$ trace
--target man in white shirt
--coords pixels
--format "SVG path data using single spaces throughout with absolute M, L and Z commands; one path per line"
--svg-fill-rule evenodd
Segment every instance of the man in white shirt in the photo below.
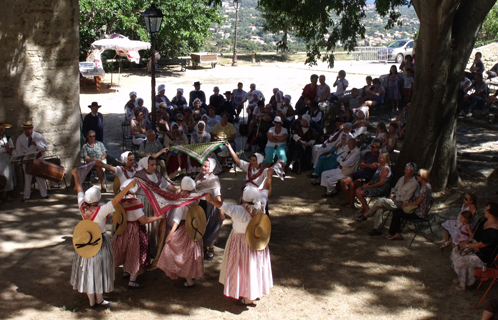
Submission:
M 35 154 L 38 159 L 42 160 L 41 152 L 46 151 L 47 147 L 44 137 L 40 133 L 33 131 L 34 127 L 31 121 L 25 121 L 22 125 L 25 133 L 18 137 L 16 143 L 16 151 L 17 155 L 28 154 Z M 23 163 L 23 169 L 25 174 L 24 181 L 24 193 L 22 201 L 23 203 L 30 199 L 32 176 L 26 173 L 26 163 Z M 49 199 L 50 197 L 47 192 L 47 187 L 46 180 L 36 176 L 36 182 L 42 199 Z

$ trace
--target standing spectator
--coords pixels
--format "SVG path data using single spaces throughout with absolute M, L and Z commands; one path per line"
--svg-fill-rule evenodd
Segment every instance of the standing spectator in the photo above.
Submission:
M 237 111 L 236 116 L 236 117 L 233 122 L 238 122 L 239 120 L 239 116 L 244 104 L 244 99 L 247 93 L 242 89 L 243 87 L 243 83 L 239 82 L 236 90 L 235 88 L 232 92 L 233 99 L 233 103 Z
M 325 75 L 320 75 L 319 79 L 320 85 L 318 86 L 317 93 L 315 99 L 319 104 L 320 107 L 325 107 L 329 104 L 327 99 L 328 99 L 330 92 L 330 88 L 328 84 L 326 84 L 326 79 Z
M 318 80 L 318 75 L 314 74 L 310 76 L 310 83 L 308 84 L 303 88 L 302 95 L 301 95 L 303 98 L 307 96 L 310 97 L 316 97 L 318 88 L 317 84 Z
M 104 173 L 102 163 L 106 163 L 106 155 L 107 157 L 106 149 L 103 143 L 96 140 L 96 135 L 94 131 L 90 130 L 87 134 L 87 143 L 83 145 L 81 151 L 81 155 L 86 163 L 91 163 L 89 162 L 95 161 L 94 167 L 101 185 L 101 191 L 106 193 L 106 187 L 104 183 Z
M 392 65 L 389 72 L 388 78 L 389 98 L 391 101 L 391 107 L 393 112 L 399 110 L 399 101 L 401 97 L 400 98 L 399 87 L 399 81 L 401 80 L 397 72 L 397 69 L 395 65 Z
M 84 117 L 83 124 L 83 134 L 86 138 L 88 131 L 92 130 L 96 132 L 96 140 L 103 142 L 104 133 L 103 122 L 103 115 L 97 111 L 102 107 L 96 102 L 92 102 L 92 104 L 88 106 L 92 111 Z
M 6 180 L 6 185 L 3 191 L 0 192 L 0 204 L 2 201 L 2 199 L 10 202 L 14 200 L 10 194 L 16 185 L 15 170 L 14 164 L 10 162 L 12 154 L 15 148 L 12 138 L 5 134 L 5 129 L 11 128 L 10 124 L 0 122 L 0 175 L 5 176 Z
M 22 125 L 24 133 L 17 138 L 16 145 L 16 150 L 17 155 L 24 154 L 32 154 L 37 153 L 36 157 L 42 161 L 41 151 L 42 152 L 47 150 L 47 145 L 43 136 L 39 133 L 34 131 L 34 127 L 31 121 L 25 121 Z M 32 175 L 26 173 L 26 164 L 23 164 L 24 176 L 24 193 L 22 201 L 23 202 L 30 200 L 31 190 Z M 49 199 L 50 197 L 47 192 L 46 180 L 42 178 L 36 177 L 36 180 L 40 193 L 42 199 Z
M 404 76 L 407 76 L 408 74 L 407 72 L 410 68 L 412 71 L 412 75 L 415 68 L 415 66 L 413 62 L 413 57 L 410 55 L 406 55 L 404 60 L 401 63 L 399 67 L 399 70 L 402 71 Z
M 201 107 L 205 109 L 207 109 L 206 101 L 206 97 L 205 93 L 201 90 L 200 89 L 201 84 L 199 81 L 195 81 L 197 82 L 194 82 L 194 90 L 190 92 L 189 97 L 189 107 L 193 107 L 194 100 L 199 99 L 201 102 Z
M 337 87 L 336 92 L 330 94 L 330 100 L 336 103 L 338 103 L 340 99 L 344 98 L 344 93 L 347 89 L 349 82 L 345 79 L 346 75 L 346 73 L 344 70 L 340 70 L 337 77 L 335 83 L 334 81 L 333 87 Z
M 413 69 L 407 69 L 406 71 L 406 75 L 404 78 L 403 89 L 404 87 L 403 94 L 404 98 L 404 102 L 406 103 L 410 102 L 411 96 L 413 89 L 414 78 L 413 77 Z
M 234 101 L 232 93 L 230 91 L 226 91 L 225 93 L 226 99 L 217 111 L 216 114 L 220 115 L 225 112 L 229 114 L 229 122 L 232 123 L 234 122 L 234 118 L 236 114 L 235 101 Z
M 220 91 L 218 86 L 215 86 L 213 90 L 214 94 L 210 96 L 209 103 L 209 105 L 214 107 L 216 109 L 214 110 L 219 110 L 221 106 L 225 101 L 224 97 L 220 94 L 219 90 Z

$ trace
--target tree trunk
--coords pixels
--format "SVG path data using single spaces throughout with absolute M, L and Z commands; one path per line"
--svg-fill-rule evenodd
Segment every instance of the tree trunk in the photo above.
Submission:
M 453 185 L 459 183 L 456 158 L 456 118 L 458 86 L 470 55 L 480 26 L 486 15 L 490 11 L 496 0 L 414 0 L 413 4 L 420 21 L 420 30 L 416 45 L 416 69 L 414 90 L 405 139 L 395 173 L 402 174 L 405 163 L 413 161 L 420 167 L 431 171 L 431 184 L 434 191 L 439 191 L 445 188 L 448 184 Z

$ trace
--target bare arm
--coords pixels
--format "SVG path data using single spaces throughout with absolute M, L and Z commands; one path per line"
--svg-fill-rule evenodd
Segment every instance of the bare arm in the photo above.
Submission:
M 172 238 L 172 237 L 174 233 L 178 227 L 178 223 L 174 222 L 174 223 L 169 234 L 168 235 L 165 242 L 167 243 L 171 242 Z
M 238 156 L 236 155 L 229 142 L 227 140 L 225 143 L 225 147 L 226 145 L 234 161 L 236 162 L 239 167 L 240 165 L 240 160 Z
M 77 172 L 77 168 L 75 168 L 72 170 L 73 178 L 74 176 L 75 186 L 78 193 L 83 192 L 83 190 L 79 181 L 79 178 Z
M 156 221 L 160 219 L 165 219 L 166 215 L 164 214 L 158 217 L 156 216 L 152 217 L 148 217 L 142 216 L 137 220 L 141 223 L 144 224 L 148 224 Z
M 384 168 L 381 173 L 380 181 L 374 184 L 370 184 L 365 185 L 365 188 L 372 188 L 379 187 L 385 184 L 387 177 L 387 175 L 389 171 L 387 168 Z
M 113 207 L 117 207 L 116 206 L 123 198 L 128 192 L 128 191 L 136 185 L 137 182 L 134 178 L 128 185 L 113 198 L 112 203 Z
M 214 198 L 213 198 L 211 194 L 207 194 L 206 197 L 206 201 L 212 204 L 219 209 L 220 209 L 223 204 L 223 202 L 221 201 L 221 197 L 219 200 L 218 197 Z

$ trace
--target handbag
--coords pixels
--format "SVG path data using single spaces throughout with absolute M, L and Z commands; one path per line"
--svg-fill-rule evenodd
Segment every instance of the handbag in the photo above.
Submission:
M 414 212 L 418 207 L 419 206 L 415 206 L 411 205 L 413 206 L 405 206 L 403 209 L 404 212 L 408 214 L 410 214 Z
M 464 241 L 460 241 L 457 246 L 459 254 L 462 256 L 473 254 L 479 252 L 479 249 L 474 249 L 463 246 L 462 245 Z M 468 241 L 468 243 L 474 243 L 478 242 L 474 239 Z

